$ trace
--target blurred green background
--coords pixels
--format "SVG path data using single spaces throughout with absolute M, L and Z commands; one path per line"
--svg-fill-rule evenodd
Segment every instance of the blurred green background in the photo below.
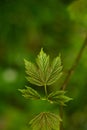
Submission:
M 42 46 L 46 53 L 51 55 L 51 59 L 52 58 L 60 53 L 61 53 L 62 57 L 62 61 L 64 66 L 64 71 L 69 70 L 73 63 L 84 41 L 86 33 L 87 27 L 87 0 L 46 0 L 42 1 L 38 0 L 0 0 L 0 130 L 30 130 L 28 123 L 30 119 L 40 112 L 45 110 L 57 112 L 58 106 L 54 106 L 44 101 L 43 102 L 37 101 L 30 101 L 23 98 L 18 90 L 20 88 L 24 88 L 25 84 L 33 86 L 27 82 L 25 78 L 24 58 L 28 60 L 35 61 L 36 56 L 39 52 Z M 65 130 L 87 130 L 87 48 L 85 48 L 84 52 L 78 66 L 67 87 L 67 95 L 74 98 L 74 100 L 68 103 L 67 107 L 64 108 L 64 124 Z M 64 75 L 58 82 L 48 88 L 48 91 L 57 90 L 59 89 L 64 79 Z M 37 90 L 43 93 L 43 88 L 41 87 L 34 86 Z

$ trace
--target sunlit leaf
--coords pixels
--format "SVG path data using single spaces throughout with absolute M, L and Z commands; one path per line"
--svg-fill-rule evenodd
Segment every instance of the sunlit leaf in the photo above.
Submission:
M 23 96 L 27 99 L 40 99 L 40 96 L 37 91 L 31 88 L 32 87 L 27 87 L 26 85 L 26 89 L 20 89 L 18 90 L 22 93 L 22 97 Z
M 60 55 L 58 57 L 54 58 L 53 62 L 50 64 L 49 61 L 49 55 L 46 54 L 43 50 L 42 48 L 38 56 L 37 57 L 36 62 L 36 66 L 35 64 L 30 62 L 31 61 L 23 60 L 25 61 L 25 65 L 27 76 L 28 74 L 27 79 L 29 82 L 38 86 L 50 85 L 57 81 L 61 76 L 62 74 L 62 68 L 63 68 L 61 64 L 61 60 Z
M 47 112 L 43 112 L 38 115 L 28 123 L 31 125 L 32 129 L 33 130 L 59 130 L 60 121 L 61 121 L 60 117 L 52 113 Z
M 72 98 L 68 97 L 65 95 L 65 91 L 55 91 L 57 92 L 53 92 L 48 95 L 48 100 L 52 103 L 57 103 L 62 105 L 66 105 L 66 103 L 71 100 L 72 100 Z

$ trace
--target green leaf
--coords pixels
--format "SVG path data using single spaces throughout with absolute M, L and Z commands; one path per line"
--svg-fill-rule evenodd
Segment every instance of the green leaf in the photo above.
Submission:
M 27 79 L 29 82 L 38 86 L 50 85 L 57 81 L 61 76 L 62 74 L 62 68 L 63 68 L 61 64 L 61 60 L 60 56 L 56 57 L 53 61 L 51 65 L 49 62 L 49 55 L 48 55 L 45 53 L 44 52 L 42 48 L 41 50 L 38 56 L 37 55 L 36 63 L 37 63 L 36 65 L 30 62 L 31 61 L 23 60 L 25 61 L 25 65 L 27 76 L 28 74 Z
M 28 123 L 31 125 L 32 129 L 33 130 L 59 130 L 60 125 L 60 121 L 61 121 L 60 117 L 52 113 L 47 112 L 43 112 L 38 115 Z
M 47 85 L 50 85 L 57 81 L 61 76 L 62 74 L 62 68 L 63 68 L 61 64 L 61 60 L 60 56 L 59 56 L 55 58 L 52 63 L 50 69 L 49 75 L 48 76 Z
M 67 92 L 63 91 L 55 91 L 57 92 L 53 92 L 48 95 L 48 101 L 52 103 L 57 103 L 65 106 L 66 104 L 64 103 L 70 102 L 68 101 L 72 100 L 72 98 L 65 96 L 65 93 Z
M 18 90 L 22 93 L 22 97 L 23 96 L 27 99 L 40 99 L 41 98 L 37 91 L 31 88 L 32 87 L 27 87 L 26 85 L 26 89 L 20 89 Z

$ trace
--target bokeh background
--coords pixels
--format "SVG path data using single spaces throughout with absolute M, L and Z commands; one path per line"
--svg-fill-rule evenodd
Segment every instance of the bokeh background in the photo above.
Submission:
M 51 58 L 57 56 L 60 52 L 61 54 L 65 73 L 70 69 L 84 41 L 87 29 L 87 0 L 43 0 L 45 1 L 37 0 L 0 0 L 0 130 L 30 130 L 28 123 L 30 119 L 40 112 L 45 110 L 57 112 L 59 106 L 53 106 L 46 102 L 34 101 L 30 101 L 23 98 L 18 90 L 20 88 L 24 88 L 25 84 L 33 86 L 27 82 L 25 78 L 24 58 L 33 62 L 35 62 L 36 55 L 37 55 L 42 47 L 47 54 L 50 54 Z M 80 61 L 67 87 L 67 95 L 73 98 L 74 100 L 68 103 L 67 107 L 64 108 L 64 124 L 65 130 L 87 130 L 87 48 L 85 48 L 84 52 Z M 58 82 L 48 88 L 48 91 L 57 90 L 59 89 L 64 79 L 64 75 Z M 41 87 L 34 86 L 39 92 L 43 93 L 43 88 Z

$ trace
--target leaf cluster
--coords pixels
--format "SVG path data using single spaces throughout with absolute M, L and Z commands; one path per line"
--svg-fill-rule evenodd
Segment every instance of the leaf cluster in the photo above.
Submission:
M 61 77 L 62 73 L 63 66 L 62 65 L 60 55 L 53 59 L 53 60 L 50 64 L 50 60 L 49 55 L 45 54 L 42 48 L 40 52 L 38 55 L 36 60 L 36 64 L 33 63 L 29 61 L 25 60 L 25 65 L 27 77 L 26 77 L 29 82 L 38 86 L 44 86 L 45 90 L 45 96 L 46 98 L 44 100 L 48 100 L 51 103 L 57 103 L 61 105 L 65 105 L 68 101 L 73 100 L 65 95 L 65 91 L 61 91 L 51 92 L 49 95 L 47 92 L 46 86 L 51 85 L 54 83 Z M 61 121 L 60 117 L 52 113 L 46 112 L 42 112 L 29 122 L 32 128 L 32 130 L 59 130 L 60 125 L 60 121 Z M 36 100 L 38 99 L 43 100 L 43 99 L 37 91 L 30 87 L 26 86 L 25 85 L 26 89 L 19 89 L 19 90 L 26 99 L 31 99 Z
M 36 64 L 33 63 L 29 61 L 25 60 L 24 59 L 25 63 L 25 66 L 27 75 L 27 79 L 29 82 L 38 86 L 45 86 L 46 88 L 46 85 L 50 85 L 57 81 L 61 76 L 62 74 L 62 68 L 64 67 L 62 67 L 60 55 L 58 57 L 54 58 L 51 64 L 50 63 L 49 59 L 49 55 L 45 54 L 42 48 L 41 50 L 38 56 L 37 55 Z M 57 92 L 53 92 L 48 95 L 46 95 L 46 98 L 44 100 L 48 100 L 51 103 L 57 103 L 63 105 L 69 101 L 72 100 L 72 99 L 66 96 L 65 95 L 65 91 L 55 91 Z M 33 88 L 29 87 L 26 86 L 26 89 L 19 89 L 19 90 L 26 99 L 41 99 L 43 100 L 43 96 L 42 98 L 39 93 L 35 90 Z
M 56 103 L 62 105 L 64 105 L 65 106 L 68 101 L 69 103 L 69 101 L 73 99 L 71 98 L 66 96 L 65 93 L 67 92 L 63 91 L 55 91 L 57 92 L 53 92 L 48 95 L 47 99 L 45 97 L 44 100 L 48 100 L 50 103 Z M 43 96 L 42 98 L 39 93 L 37 91 L 30 87 L 26 86 L 25 85 L 26 89 L 20 89 L 18 90 L 22 93 L 22 97 L 23 96 L 27 99 L 39 100 L 43 100 Z

